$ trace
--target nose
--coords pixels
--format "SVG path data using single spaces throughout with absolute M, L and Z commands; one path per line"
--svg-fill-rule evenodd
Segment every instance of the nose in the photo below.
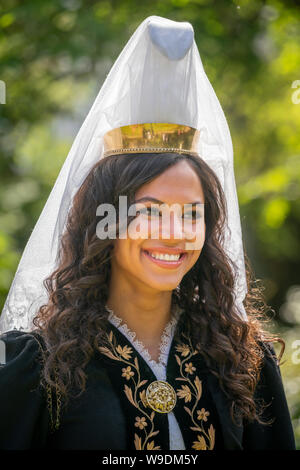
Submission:
M 174 240 L 182 240 L 184 237 L 183 223 L 182 216 L 173 211 L 171 211 L 166 219 L 166 220 L 162 225 L 162 238 Z

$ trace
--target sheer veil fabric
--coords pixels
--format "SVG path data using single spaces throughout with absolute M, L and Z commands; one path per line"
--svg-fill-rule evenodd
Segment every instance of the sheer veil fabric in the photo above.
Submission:
M 225 192 L 228 216 L 224 247 L 230 258 L 236 266 L 234 291 L 236 305 L 242 318 L 248 320 L 243 304 L 247 289 L 239 208 L 235 181 L 232 140 L 226 119 L 217 97 L 205 73 L 195 40 L 193 26 L 187 22 L 177 22 L 157 16 L 150 16 L 143 21 L 133 34 L 113 65 L 75 139 L 45 205 L 26 245 L 8 294 L 0 319 L 0 333 L 13 329 L 28 331 L 32 330 L 32 319 L 41 305 L 46 302 L 48 297 L 42 281 L 57 267 L 57 252 L 72 200 L 93 165 L 103 157 L 103 135 L 110 130 L 123 125 L 159 122 L 181 124 L 199 129 L 201 133 L 198 150 L 199 154 L 217 175 Z

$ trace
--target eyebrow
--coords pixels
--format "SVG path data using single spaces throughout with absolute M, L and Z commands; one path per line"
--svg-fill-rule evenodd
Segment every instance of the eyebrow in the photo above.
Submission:
M 149 196 L 145 196 L 135 201 L 135 203 L 142 202 L 143 202 L 149 201 L 161 204 L 165 204 L 164 202 L 157 199 L 153 197 Z M 189 203 L 184 203 L 187 204 L 193 205 L 200 204 L 205 204 L 201 201 L 197 201 Z

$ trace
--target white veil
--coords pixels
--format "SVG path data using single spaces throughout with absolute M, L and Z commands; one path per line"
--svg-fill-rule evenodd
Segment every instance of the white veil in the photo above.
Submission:
M 92 167 L 103 155 L 103 135 L 110 130 L 123 125 L 160 122 L 182 124 L 201 130 L 199 154 L 215 172 L 219 178 L 225 193 L 228 211 L 228 229 L 225 234 L 225 249 L 231 259 L 238 267 L 234 292 L 236 296 L 235 302 L 243 319 L 248 320 L 243 304 L 247 289 L 239 209 L 234 173 L 232 141 L 226 119 L 219 102 L 205 73 L 194 37 L 193 27 L 188 22 L 176 22 L 157 16 L 152 16 L 145 19 L 136 30 L 113 65 L 74 141 L 41 214 L 26 245 L 8 294 L 0 319 L 0 333 L 16 328 L 28 332 L 32 327 L 32 319 L 41 305 L 47 301 L 48 297 L 42 281 L 56 268 L 58 247 L 73 197 Z

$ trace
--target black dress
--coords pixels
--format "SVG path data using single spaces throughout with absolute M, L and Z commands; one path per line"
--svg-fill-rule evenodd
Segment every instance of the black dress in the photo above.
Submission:
M 168 416 L 150 407 L 146 397 L 149 385 L 158 380 L 147 363 L 123 334 L 113 325 L 109 324 L 106 329 L 108 342 L 99 352 L 95 352 L 85 371 L 88 377 L 85 392 L 79 397 L 71 399 L 67 408 L 62 407 L 56 393 L 45 390 L 40 383 L 44 343 L 37 333 L 12 330 L 1 335 L 0 339 L 6 343 L 6 363 L 0 366 L 0 449 L 42 449 L 111 450 L 170 450 Z M 281 377 L 274 350 L 269 344 L 264 343 L 265 355 L 261 377 L 256 389 L 256 398 L 270 405 L 265 409 L 263 417 L 275 419 L 271 425 L 262 425 L 255 422 L 235 424 L 231 420 L 228 400 L 218 384 L 217 378 L 209 372 L 200 353 L 194 350 L 184 328 L 184 314 L 176 326 L 178 335 L 172 341 L 167 364 L 167 381 L 175 392 L 175 406 L 173 412 L 180 427 L 186 450 L 248 450 L 269 449 L 295 450 L 295 443 L 291 421 Z

